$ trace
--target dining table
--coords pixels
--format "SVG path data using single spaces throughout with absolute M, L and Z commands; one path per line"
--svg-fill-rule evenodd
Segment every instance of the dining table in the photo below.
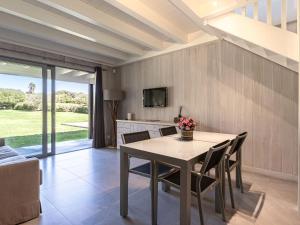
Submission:
M 157 161 L 173 165 L 178 168 L 180 168 L 180 225 L 191 225 L 191 172 L 194 166 L 204 154 L 206 154 L 210 148 L 217 144 L 227 140 L 233 141 L 237 136 L 234 134 L 230 134 L 210 132 L 194 131 L 193 134 L 193 140 L 189 141 L 182 141 L 180 134 L 177 134 L 140 141 L 128 144 L 124 144 L 120 146 L 120 215 L 127 218 L 128 212 L 128 186 L 129 164 L 129 160 L 128 156 L 150 160 L 152 164 L 151 173 L 152 182 L 151 183 L 152 224 L 157 225 L 157 214 L 155 205 L 157 205 L 157 201 L 158 189 L 156 180 L 157 176 L 157 171 L 155 167 Z M 222 165 L 221 179 L 222 191 L 223 195 L 225 195 L 225 180 L 224 165 Z M 217 190 L 215 193 L 216 197 L 215 206 L 216 212 L 220 212 L 221 209 Z

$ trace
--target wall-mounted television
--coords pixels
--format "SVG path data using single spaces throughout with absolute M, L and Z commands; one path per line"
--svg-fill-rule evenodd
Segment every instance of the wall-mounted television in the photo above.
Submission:
M 161 88 L 157 88 L 145 89 L 143 91 L 143 103 L 144 107 L 166 107 L 167 105 L 167 87 L 159 87 Z

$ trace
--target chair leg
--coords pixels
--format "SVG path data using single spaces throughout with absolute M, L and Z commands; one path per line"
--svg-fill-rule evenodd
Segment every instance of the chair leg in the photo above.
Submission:
M 239 170 L 238 166 L 235 168 L 236 172 L 236 188 L 240 188 L 240 179 Z
M 42 215 L 42 206 L 40 201 L 40 212 Z
M 198 192 L 197 197 L 198 203 L 198 207 L 200 220 L 200 224 L 203 225 L 204 225 L 204 220 L 202 208 L 201 197 L 200 192 Z
M 239 181 L 240 185 L 241 193 L 244 193 L 243 185 L 242 176 L 241 166 L 239 164 L 238 168 L 239 172 Z
M 201 197 L 201 192 L 200 183 L 197 183 L 197 188 L 196 186 L 197 192 L 198 208 L 199 212 L 200 222 L 201 225 L 204 225 L 204 220 L 202 208 Z
M 233 190 L 232 186 L 231 177 L 230 171 L 228 167 L 228 164 L 226 167 L 227 176 L 228 178 L 229 188 L 231 200 L 231 204 L 232 208 L 235 208 L 234 198 L 233 194 Z
M 226 222 L 225 211 L 224 207 L 225 207 L 224 201 L 222 193 L 221 185 L 220 183 L 214 188 L 218 188 L 219 194 L 219 198 L 221 199 L 219 199 L 221 207 L 222 218 L 224 222 Z

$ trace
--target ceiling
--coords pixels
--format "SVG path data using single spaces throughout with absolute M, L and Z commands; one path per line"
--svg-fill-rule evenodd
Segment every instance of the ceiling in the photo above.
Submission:
M 196 39 L 200 39 L 205 33 L 201 31 L 201 27 L 181 10 L 178 6 L 179 1 L 195 1 L 199 7 L 199 12 L 206 16 L 220 8 L 248 1 L 228 0 L 0 0 L 0 40 L 21 45 L 90 61 L 111 66 L 115 66 L 138 58 L 156 53 L 162 52 L 175 46 L 185 46 Z M 261 21 L 265 19 L 264 4 L 259 4 Z M 273 0 L 274 12 L 280 10 L 280 0 Z M 288 10 L 296 5 L 296 0 L 289 0 Z M 280 22 L 280 14 L 274 13 L 274 23 Z M 289 21 L 295 20 L 294 12 L 292 9 L 289 13 Z M 251 15 L 251 6 L 247 12 Z
M 42 68 L 38 66 L 36 66 L 11 62 L 0 60 L 0 75 L 2 74 L 7 75 L 20 76 L 38 78 L 42 78 Z M 94 73 L 90 73 L 82 71 L 64 68 L 59 67 L 55 67 L 55 72 L 56 80 L 63 81 L 89 84 L 90 83 L 94 83 L 95 75 Z M 50 78 L 51 74 L 49 69 L 48 74 L 49 80 Z

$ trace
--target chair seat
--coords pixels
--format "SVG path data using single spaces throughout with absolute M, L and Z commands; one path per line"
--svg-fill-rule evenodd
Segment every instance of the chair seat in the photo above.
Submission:
M 180 187 L 180 171 L 178 171 L 176 172 L 171 174 L 167 176 L 162 179 L 163 181 L 167 181 L 168 183 L 173 184 L 178 187 Z M 203 176 L 201 180 L 201 192 L 205 191 L 208 187 L 216 181 L 216 180 L 212 178 L 207 176 Z M 196 187 L 197 183 L 196 185 L 197 179 L 197 175 L 193 174 L 191 176 L 191 191 L 193 192 L 197 192 Z
M 129 171 L 129 172 L 141 175 L 146 177 L 150 177 L 151 171 L 151 163 L 149 162 L 132 168 Z M 170 173 L 175 170 L 175 168 L 167 165 L 158 163 L 158 177 L 161 177 L 166 175 Z

